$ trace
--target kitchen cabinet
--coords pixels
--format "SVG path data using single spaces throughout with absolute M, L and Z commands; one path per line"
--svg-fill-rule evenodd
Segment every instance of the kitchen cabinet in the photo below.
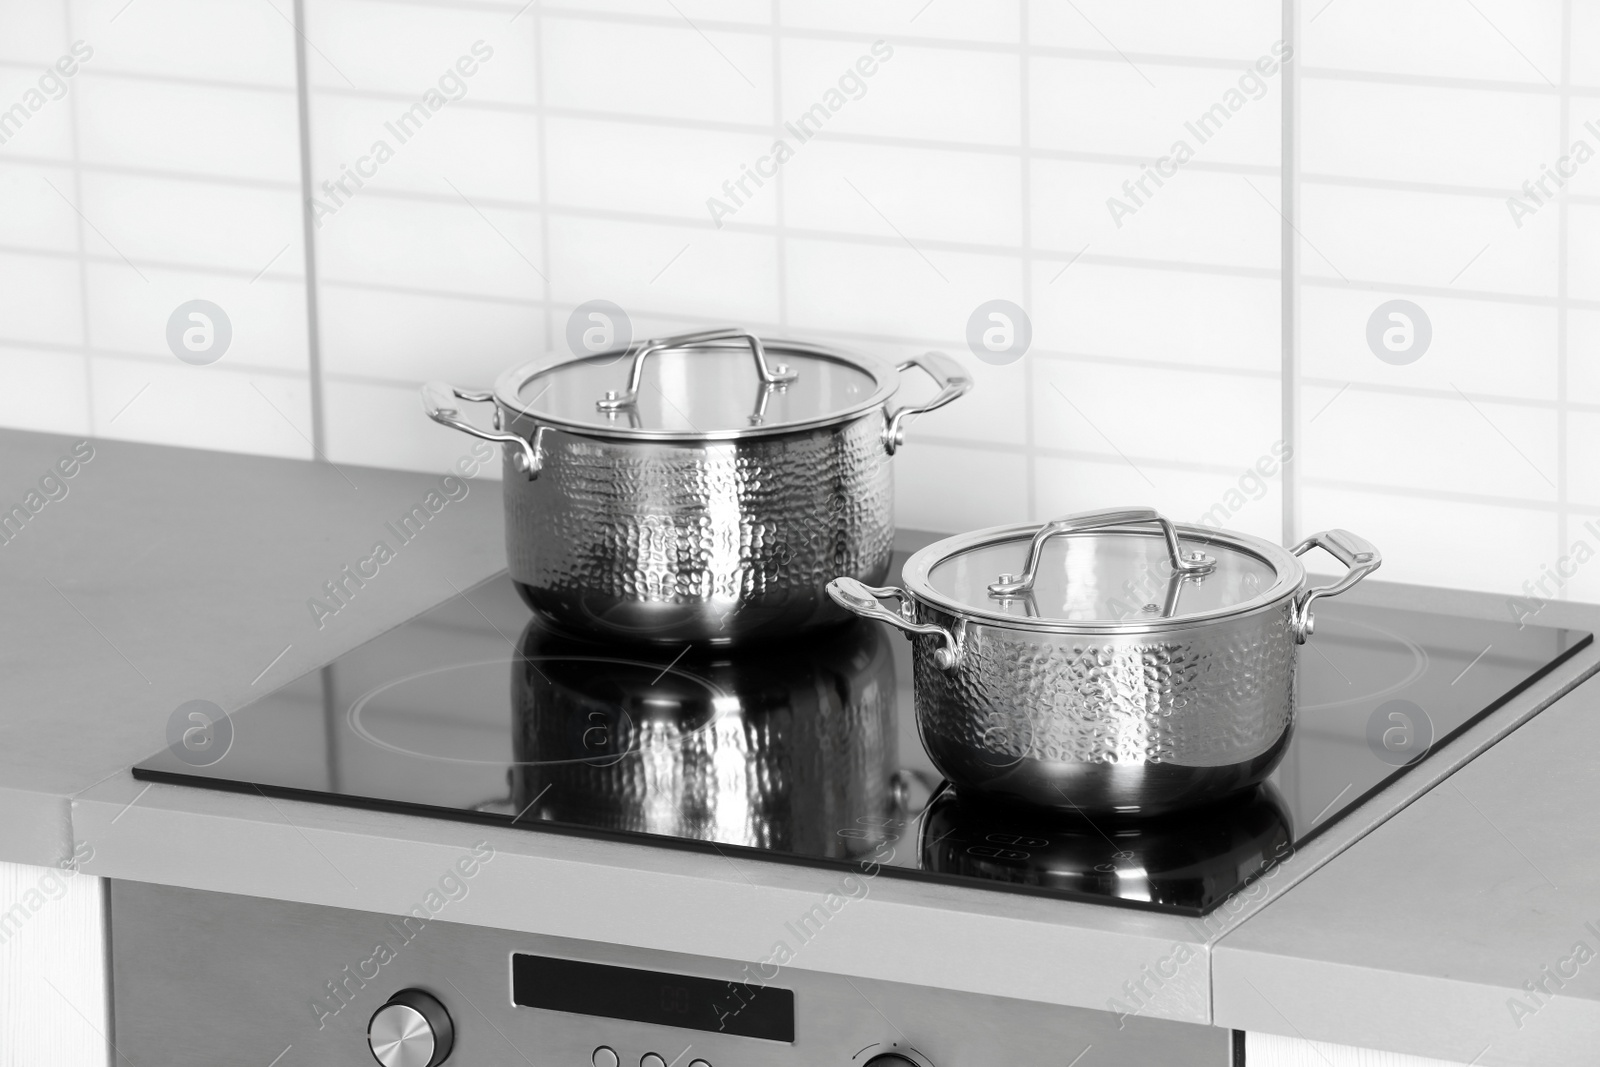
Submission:
M 61 1067 L 108 1067 L 105 937 L 101 879 L 66 869 L 0 861 L 0 1065 L 57 1065 Z

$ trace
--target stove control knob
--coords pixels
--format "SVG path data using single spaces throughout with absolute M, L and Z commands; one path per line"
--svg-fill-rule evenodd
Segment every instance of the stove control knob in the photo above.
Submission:
M 393 995 L 371 1018 L 368 1028 L 369 1046 L 376 1061 L 384 1067 L 436 1067 L 444 1062 L 452 1050 L 454 1035 L 453 1023 L 445 1007 L 433 996 L 419 989 L 405 989 Z
M 909 1048 L 899 1048 L 894 1051 L 877 1055 L 867 1061 L 864 1067 L 931 1067 L 930 1062 L 919 1053 Z

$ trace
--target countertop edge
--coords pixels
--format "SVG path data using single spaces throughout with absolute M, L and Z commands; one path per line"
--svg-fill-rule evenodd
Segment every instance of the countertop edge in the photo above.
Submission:
M 0 811 L 5 814 L 0 820 L 0 861 L 46 867 L 65 866 L 71 862 L 76 845 L 69 798 L 52 793 L 0 787 Z
M 838 888 L 848 872 L 592 840 L 380 812 L 351 813 L 329 805 L 258 798 L 156 783 L 130 804 L 143 785 L 125 775 L 72 802 L 72 814 L 87 874 L 390 914 L 405 914 L 468 847 L 487 840 L 496 853 L 468 894 L 438 916 L 448 921 L 732 960 L 765 959 L 785 928 Z M 804 969 L 1102 1010 L 1153 967 L 1172 972 L 1146 1004 L 1127 1005 L 1139 1016 L 1210 1023 L 1209 948 L 1192 937 L 1182 918 L 1022 895 L 941 886 L 879 876 L 790 965 Z M 1094 958 L 1094 968 L 1062 967 L 1059 960 Z
M 1523 996 L 1523 990 L 1435 976 L 1231 948 L 1224 942 L 1213 948 L 1213 1011 L 1216 1026 L 1407 1054 L 1461 1064 L 1561 1064 L 1586 1062 L 1594 1053 L 1594 1036 L 1600 1032 L 1600 1001 L 1557 995 L 1516 1028 L 1507 1001 Z

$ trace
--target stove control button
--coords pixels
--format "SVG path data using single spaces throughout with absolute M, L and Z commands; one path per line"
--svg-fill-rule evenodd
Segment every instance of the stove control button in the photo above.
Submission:
M 641 1057 L 640 1062 L 640 1067 L 668 1067 L 663 1057 L 656 1053 L 650 1052 Z
M 619 1058 L 616 1052 L 609 1047 L 603 1045 L 594 1049 L 591 1057 L 592 1067 L 619 1067 Z
M 864 1067 L 931 1067 L 930 1063 L 919 1052 L 906 1048 L 900 1048 L 893 1052 L 881 1054 L 873 1057 L 867 1061 Z
M 453 1046 L 454 1033 L 452 1020 L 443 1005 L 431 995 L 419 989 L 408 989 L 398 992 L 372 1016 L 368 1028 L 368 1040 L 373 1056 L 382 1067 L 436 1067 L 447 1059 Z

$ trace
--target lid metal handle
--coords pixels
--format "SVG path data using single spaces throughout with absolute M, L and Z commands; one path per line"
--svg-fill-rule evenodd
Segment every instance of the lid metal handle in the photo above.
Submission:
M 1314 617 L 1311 610 L 1312 603 L 1318 598 L 1336 596 L 1346 591 L 1382 565 L 1382 556 L 1375 546 L 1358 535 L 1342 529 L 1332 529 L 1313 534 L 1291 550 L 1297 557 L 1315 547 L 1323 548 L 1347 567 L 1347 573 L 1333 584 L 1309 589 L 1301 595 L 1296 604 L 1292 624 L 1297 642 L 1304 644 L 1314 631 Z
M 1035 534 L 1030 544 L 1023 575 L 1002 574 L 988 588 L 989 596 L 1001 598 L 1018 596 L 1032 591 L 1040 562 L 1044 543 L 1053 537 L 1109 527 L 1147 523 L 1159 524 L 1167 546 L 1174 578 L 1204 576 L 1216 568 L 1216 559 L 1199 550 L 1186 554 L 1181 550 L 1173 523 L 1152 508 L 1113 508 L 1067 516 L 1045 524 Z M 1169 590 L 1169 599 L 1176 601 L 1173 593 Z
M 645 361 L 654 354 L 669 350 L 691 348 L 719 341 L 742 340 L 749 345 L 763 387 L 779 386 L 795 381 L 799 374 L 786 364 L 769 365 L 761 341 L 754 333 L 735 327 L 727 327 L 651 340 L 634 356 L 630 368 L 627 387 L 624 392 L 608 391 L 596 404 L 598 411 L 615 412 L 636 404 Z

